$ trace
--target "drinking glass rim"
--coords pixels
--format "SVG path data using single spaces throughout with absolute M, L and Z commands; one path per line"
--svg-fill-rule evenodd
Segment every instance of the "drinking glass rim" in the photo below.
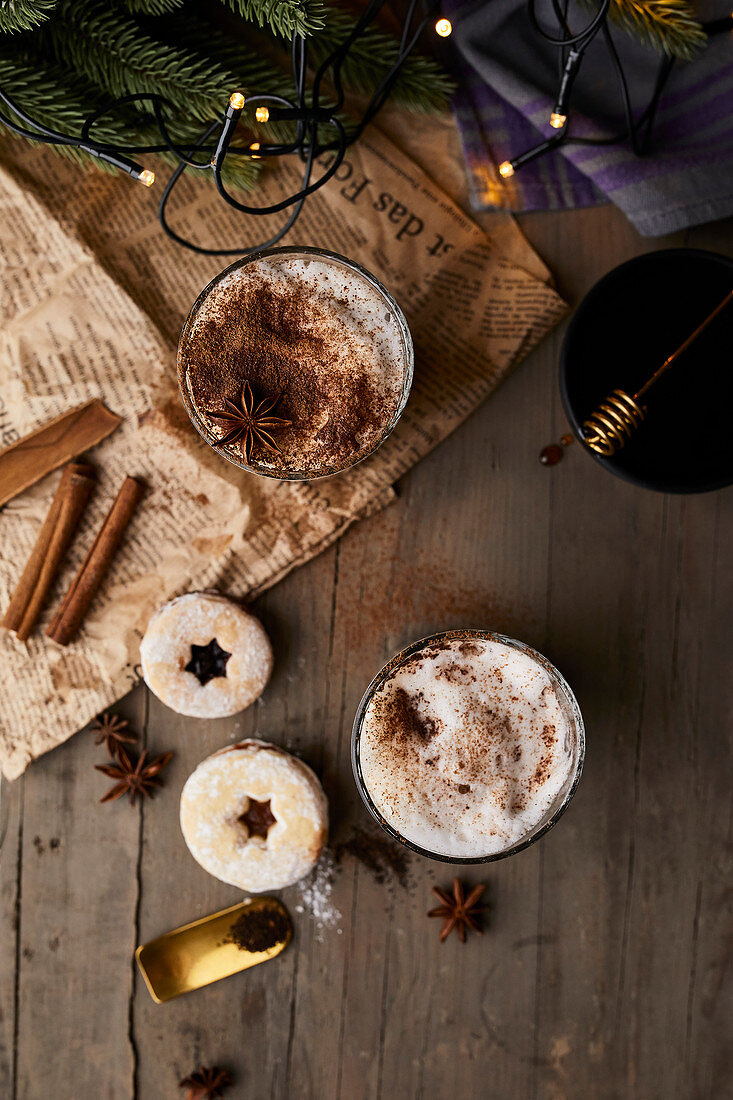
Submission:
M 414 346 L 410 329 L 403 310 L 392 294 L 374 274 L 356 261 L 332 251 L 312 246 L 282 246 L 264 249 L 238 259 L 214 276 L 199 293 L 189 311 L 179 337 L 176 368 L 179 391 L 190 421 L 202 439 L 224 459 L 237 467 L 260 476 L 287 482 L 318 480 L 349 470 L 373 454 L 391 434 L 399 421 L 409 398 L 414 375 Z M 354 461 L 346 465 L 326 469 L 316 474 L 309 471 L 288 471 L 287 476 L 240 461 L 216 447 L 218 441 L 203 421 L 185 383 L 185 373 L 181 364 L 182 349 L 200 309 L 211 291 L 231 273 L 265 257 L 284 254 L 307 255 L 324 258 L 342 265 L 359 274 L 380 294 L 395 316 L 402 339 L 404 356 L 402 388 L 397 406 L 379 438 L 369 450 L 360 454 Z
M 351 751 L 352 769 L 359 794 L 370 813 L 391 838 L 418 855 L 447 864 L 482 864 L 496 861 L 518 853 L 533 844 L 548 832 L 565 812 L 577 788 L 583 769 L 585 754 L 585 727 L 578 702 L 570 686 L 556 667 L 541 653 L 522 641 L 499 633 L 479 628 L 460 628 L 432 634 L 415 641 L 398 652 L 380 669 L 365 691 L 357 708 L 352 728 Z M 402 664 L 415 652 L 429 644 L 456 638 L 476 638 L 503 643 L 524 653 L 536 660 L 565 694 L 575 723 L 577 749 L 572 779 L 557 809 L 548 811 L 549 816 L 535 831 L 507 849 L 482 856 L 452 856 L 433 852 L 403 837 L 381 814 L 372 800 L 362 773 L 359 749 L 363 722 L 368 705 L 375 692 L 394 670 Z

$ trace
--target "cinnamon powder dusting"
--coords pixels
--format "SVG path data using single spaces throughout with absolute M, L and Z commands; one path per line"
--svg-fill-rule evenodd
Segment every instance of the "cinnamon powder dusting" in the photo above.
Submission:
M 402 386 L 401 365 L 384 363 L 378 341 L 393 337 L 387 330 L 394 321 L 372 306 L 376 292 L 365 284 L 363 295 L 353 280 L 348 298 L 336 296 L 333 288 L 319 285 L 316 264 L 310 280 L 279 265 L 278 278 L 270 278 L 262 260 L 260 270 L 238 272 L 246 277 L 226 279 L 206 300 L 181 349 L 179 363 L 193 401 L 205 421 L 203 410 L 223 407 L 225 399 L 236 400 L 248 380 L 258 401 L 278 398 L 277 415 L 292 422 L 276 434 L 280 454 L 269 454 L 255 444 L 251 462 L 282 473 L 331 471 L 348 466 L 378 443 L 397 406 Z
M 459 857 L 483 856 L 505 850 L 529 835 L 560 796 L 575 762 L 573 722 L 541 661 L 509 644 L 487 639 L 463 639 L 459 636 L 427 644 L 396 664 L 372 694 L 365 710 L 357 746 L 363 784 L 378 814 L 402 837 L 428 851 Z
M 393 740 L 410 742 L 413 738 L 424 742 L 429 741 L 437 732 L 437 721 L 430 717 L 420 715 L 416 702 L 403 688 L 397 688 L 390 697 L 383 701 L 383 720 L 389 729 Z

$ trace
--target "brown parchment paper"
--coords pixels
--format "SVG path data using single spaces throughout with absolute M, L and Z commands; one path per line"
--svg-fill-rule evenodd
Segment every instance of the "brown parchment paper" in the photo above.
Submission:
M 176 386 L 175 347 L 182 322 L 199 291 L 228 261 L 186 252 L 165 238 L 155 222 L 156 195 L 132 181 L 82 170 L 48 153 L 7 141 L 0 151 L 0 447 L 54 416 L 97 395 L 125 422 L 89 455 L 100 479 L 38 631 L 25 645 L 0 630 L 0 768 L 9 779 L 20 775 L 30 761 L 66 739 L 132 686 L 144 626 L 157 606 L 180 591 L 212 586 L 244 598 L 253 596 L 333 542 L 351 523 L 382 508 L 393 498 L 392 484 L 466 417 L 561 316 L 565 305 L 548 284 L 541 264 L 510 221 L 501 220 L 494 239 L 476 227 L 439 186 L 374 128 L 348 156 L 334 180 L 309 200 L 287 244 L 319 245 L 356 259 L 381 278 L 403 306 L 415 338 L 416 366 L 412 395 L 398 428 L 377 454 L 351 471 L 322 482 L 287 484 L 258 478 L 227 464 L 201 442 L 182 409 Z M 62 650 L 41 633 L 127 474 L 144 478 L 150 487 L 76 642 Z M 246 248 L 271 232 L 278 219 L 233 217 L 208 184 L 185 180 L 171 218 L 177 228 L 213 245 Z M 7 604 L 56 488 L 57 472 L 10 502 L 0 513 L 0 606 Z M 269 172 L 254 201 L 263 205 L 295 190 L 296 167 L 286 165 Z

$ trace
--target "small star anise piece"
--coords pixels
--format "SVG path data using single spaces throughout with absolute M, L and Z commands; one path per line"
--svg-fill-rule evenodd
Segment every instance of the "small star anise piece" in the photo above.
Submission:
M 249 381 L 245 381 L 240 399 L 237 403 L 225 397 L 223 409 L 214 410 L 204 409 L 205 414 L 220 427 L 225 428 L 225 433 L 215 444 L 222 447 L 239 442 L 242 456 L 245 463 L 249 466 L 254 443 L 257 443 L 272 453 L 281 453 L 271 434 L 271 430 L 290 426 L 292 421 L 269 415 L 271 411 L 280 399 L 281 393 L 270 399 L 264 399 L 255 404 L 255 397 Z
M 433 887 L 433 891 L 443 904 L 428 912 L 428 917 L 440 917 L 444 921 L 440 936 L 440 943 L 444 942 L 455 927 L 461 942 L 466 942 L 466 930 L 470 928 L 479 933 L 483 934 L 483 929 L 476 919 L 476 914 L 485 911 L 486 906 L 477 906 L 477 902 L 486 888 L 484 884 L 476 885 L 467 896 L 458 878 L 454 878 L 452 895 L 438 887 Z
M 127 743 L 131 744 L 137 742 L 137 737 L 127 729 L 128 722 L 114 714 L 104 713 L 96 718 L 91 728 L 93 732 L 97 733 L 95 740 L 96 745 L 104 744 L 110 756 L 115 757 L 121 744 Z
M 152 798 L 155 788 L 163 785 L 159 774 L 172 758 L 172 752 L 148 759 L 147 749 L 143 751 L 135 761 L 126 750 L 120 746 L 114 763 L 94 766 L 109 778 L 116 780 L 115 784 L 99 802 L 107 802 L 115 800 L 127 793 L 133 805 L 138 795 Z
M 179 1088 L 188 1088 L 187 1100 L 212 1100 L 222 1096 L 224 1092 L 234 1081 L 229 1071 L 217 1066 L 212 1067 L 201 1067 L 197 1070 L 179 1082 Z

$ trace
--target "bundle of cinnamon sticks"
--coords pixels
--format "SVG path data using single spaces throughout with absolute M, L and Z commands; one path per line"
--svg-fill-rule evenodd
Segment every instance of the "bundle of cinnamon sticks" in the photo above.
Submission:
M 30 635 L 41 612 L 94 484 L 94 473 L 89 466 L 73 463 L 65 468 L 44 524 L 2 621 L 2 626 L 15 632 L 19 640 L 25 641 Z M 118 546 L 145 490 L 144 483 L 127 476 L 93 543 L 46 631 L 47 636 L 62 646 L 69 644 L 77 634 L 92 601 L 106 575 Z
M 16 633 L 19 640 L 26 641 L 32 632 L 85 507 L 95 481 L 94 473 L 90 466 L 74 463 L 65 468 L 47 516 L 42 526 L 33 549 L 3 618 L 2 626 Z
M 14 632 L 20 641 L 26 641 L 35 627 L 95 483 L 95 473 L 88 464 L 72 461 L 64 470 L 46 518 L 0 625 Z M 48 472 L 75 451 L 79 441 L 91 445 L 103 438 L 120 423 L 119 418 L 110 413 L 98 402 L 91 402 L 44 427 L 0 454 L 0 498 L 8 499 Z M 87 554 L 46 631 L 47 636 L 62 646 L 69 644 L 76 635 L 110 565 L 123 536 L 145 491 L 144 483 L 134 477 L 126 477 Z

